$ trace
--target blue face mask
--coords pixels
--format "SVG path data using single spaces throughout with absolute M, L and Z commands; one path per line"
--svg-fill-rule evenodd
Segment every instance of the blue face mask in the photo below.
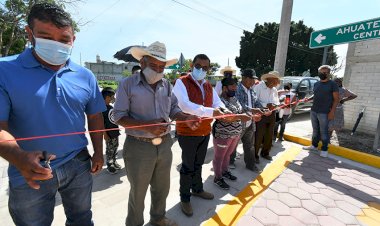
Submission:
M 202 69 L 203 68 L 197 69 L 194 67 L 192 73 L 193 78 L 198 81 L 202 80 L 206 77 L 206 73 L 208 73 Z
M 70 57 L 72 49 L 72 46 L 55 41 L 46 39 L 38 38 L 34 37 L 35 41 L 34 49 L 36 53 L 42 60 L 51 65 L 62 65 L 66 63 L 66 62 Z

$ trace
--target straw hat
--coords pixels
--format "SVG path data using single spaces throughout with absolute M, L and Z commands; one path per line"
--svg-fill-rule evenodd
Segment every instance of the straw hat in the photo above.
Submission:
M 164 43 L 161 43 L 157 41 L 150 45 L 146 48 L 134 47 L 131 48 L 130 52 L 133 57 L 138 60 L 139 60 L 144 56 L 149 56 L 154 58 L 162 62 L 166 62 L 166 66 L 170 66 L 176 63 L 179 60 L 175 59 L 167 60 L 166 57 L 166 48 Z
M 261 80 L 266 80 L 268 78 L 275 78 L 280 79 L 280 75 L 279 72 L 275 71 L 271 71 L 261 76 Z
M 224 75 L 224 72 L 229 71 L 231 71 L 233 75 L 236 74 L 236 70 L 234 69 L 231 68 L 233 67 L 228 66 L 224 67 L 224 68 L 220 70 L 220 74 Z

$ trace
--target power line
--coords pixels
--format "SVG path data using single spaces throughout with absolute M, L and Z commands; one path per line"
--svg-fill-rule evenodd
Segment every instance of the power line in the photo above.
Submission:
M 216 20 L 243 31 L 247 31 L 247 30 L 239 26 L 226 21 L 217 17 L 211 15 L 199 10 L 192 7 L 176 0 L 170 0 L 172 1 L 187 8 L 202 14 L 208 17 L 210 17 Z M 319 53 L 304 49 L 299 47 L 293 46 L 292 46 L 288 44 L 288 47 L 292 48 L 309 53 L 319 55 L 324 55 Z M 253 35 L 257 36 L 270 41 L 277 43 L 277 40 L 274 40 L 270 38 L 266 37 L 262 35 L 255 34 L 252 32 Z M 224 15 L 225 14 L 211 7 L 204 4 L 200 4 L 202 5 L 209 9 L 222 15 Z M 251 26 L 237 19 L 230 16 L 226 16 L 229 18 L 245 25 L 249 27 L 253 30 Z
M 244 31 L 245 29 L 233 24 L 211 15 L 205 13 L 199 10 L 185 4 L 181 2 L 174 0 L 170 0 L 176 3 L 192 10 L 207 16 L 212 18 L 223 23 L 224 23 L 233 27 Z
M 102 11 L 97 15 L 88 21 L 83 24 L 82 26 L 88 24 L 92 22 L 96 19 L 101 16 L 106 12 L 112 8 L 119 2 L 122 0 L 116 0 L 115 2 L 108 7 Z

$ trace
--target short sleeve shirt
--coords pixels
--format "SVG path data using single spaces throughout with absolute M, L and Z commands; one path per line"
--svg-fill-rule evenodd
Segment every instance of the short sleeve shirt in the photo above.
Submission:
M 93 114 L 102 112 L 106 110 L 104 100 L 100 92 L 94 75 L 88 70 L 68 60 L 65 66 L 58 71 L 54 71 L 40 64 L 33 55 L 31 49 L 27 49 L 14 60 L 0 62 L 0 121 L 4 121 L 8 122 L 10 133 L 16 138 L 20 138 L 58 134 L 64 134 L 85 131 L 85 114 Z M 51 137 L 51 138 L 36 139 L 17 142 L 24 151 L 46 151 L 58 157 L 50 163 L 53 169 L 63 164 L 71 159 L 88 144 L 85 134 L 79 134 L 75 135 Z M 8 172 L 11 184 L 15 185 L 19 185 L 25 182 L 23 178 L 15 167 L 10 165 Z
M 315 83 L 314 89 L 314 93 L 313 104 L 311 110 L 317 113 L 322 113 L 326 114 L 329 113 L 333 103 L 333 92 L 337 92 L 340 90 L 339 89 L 336 83 L 330 80 L 326 82 L 317 81 L 319 82 Z

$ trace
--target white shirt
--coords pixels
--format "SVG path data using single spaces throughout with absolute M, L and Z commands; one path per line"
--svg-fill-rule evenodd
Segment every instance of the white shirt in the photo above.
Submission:
M 176 82 L 172 92 L 174 93 L 178 100 L 178 105 L 183 112 L 189 114 L 195 115 L 201 117 L 212 117 L 214 109 L 220 107 L 225 107 L 225 106 L 213 88 L 213 98 L 212 107 L 206 107 L 202 105 L 200 105 L 190 101 L 186 88 L 182 81 L 183 80 L 177 79 Z M 203 80 L 201 86 L 196 80 L 195 82 L 199 87 L 201 89 L 203 100 L 205 99 L 205 92 L 203 86 L 203 84 L 207 81 Z
M 280 97 L 280 99 L 282 99 L 286 97 L 286 95 L 290 95 L 290 101 L 291 103 L 295 95 L 296 94 L 290 91 L 287 92 L 283 93 Z M 289 115 L 291 113 L 292 109 L 290 108 L 285 108 L 281 109 L 283 111 L 283 115 Z
M 279 105 L 279 101 L 277 89 L 275 87 L 271 88 L 271 89 L 267 87 L 264 81 L 261 81 L 259 84 L 254 87 L 254 90 L 258 99 L 260 103 L 263 107 L 267 107 L 267 104 L 270 103 L 274 104 Z

